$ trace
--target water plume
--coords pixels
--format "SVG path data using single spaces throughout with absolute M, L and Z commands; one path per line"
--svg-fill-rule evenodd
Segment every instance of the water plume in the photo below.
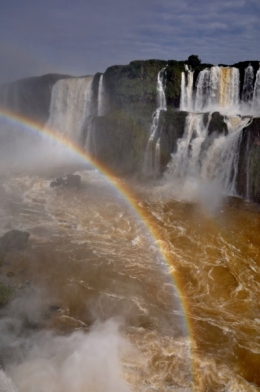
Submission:
M 1 163 L 0 174 L 10 174 L 14 172 L 43 172 L 57 166 L 72 165 L 77 164 L 81 161 L 77 155 L 72 151 L 66 148 L 56 141 L 44 135 L 38 134 L 31 132 L 29 128 L 25 125 L 19 125 L 7 119 L 3 118 L 0 123 L 0 145 Z
M 129 392 L 130 389 L 122 377 L 122 369 L 120 363 L 120 351 L 124 350 L 128 345 L 119 332 L 119 321 L 111 319 L 103 323 L 98 323 L 86 334 L 80 331 L 77 331 L 68 336 L 56 336 L 47 332 L 39 334 L 35 339 L 35 341 L 22 363 L 9 366 L 8 371 L 20 392 L 32 392 L 36 390 L 56 392 L 80 392 L 84 391 L 88 392 L 101 392 L 105 391 L 110 392 Z
M 0 370 L 0 392 L 32 392 L 36 391 L 47 392 L 104 392 L 130 392 L 130 388 L 123 378 L 122 357 L 133 350 L 130 344 L 123 336 L 119 329 L 123 323 L 120 318 L 113 318 L 102 322 L 96 321 L 87 333 L 81 330 L 77 330 L 65 336 L 58 335 L 53 332 L 36 327 L 44 314 L 44 304 L 35 292 L 31 293 L 12 302 L 2 316 L 0 324 L 0 332 L 1 352 L 6 353 L 4 360 L 5 371 Z

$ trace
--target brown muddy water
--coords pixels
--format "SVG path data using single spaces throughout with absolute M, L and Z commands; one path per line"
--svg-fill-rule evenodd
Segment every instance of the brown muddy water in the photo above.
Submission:
M 0 385 L 5 385 L 6 391 L 32 392 L 161 391 L 260 391 L 260 222 L 259 207 L 235 198 L 225 199 L 212 213 L 198 203 L 185 202 L 164 194 L 163 186 L 151 184 L 141 185 L 127 182 L 142 213 L 138 214 L 119 192 L 94 170 L 80 171 L 83 185 L 79 190 L 62 187 L 50 188 L 50 175 L 15 175 L 9 178 L 2 178 L 0 220 L 1 236 L 9 227 L 28 231 L 31 235 L 25 250 L 7 252 L 0 268 L 1 282 L 11 286 L 15 292 L 13 302 L 2 310 L 0 323 L 1 355 Z M 153 236 L 144 222 L 145 216 L 151 221 Z

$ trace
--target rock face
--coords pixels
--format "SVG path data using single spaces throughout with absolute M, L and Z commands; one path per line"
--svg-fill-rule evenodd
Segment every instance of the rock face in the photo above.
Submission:
M 166 167 L 170 159 L 170 155 L 176 151 L 177 144 L 177 140 L 182 137 L 185 124 L 186 117 L 188 112 L 179 111 L 173 110 L 175 109 L 168 108 L 168 110 L 161 113 L 160 122 L 160 126 L 162 131 L 161 134 L 161 145 L 160 158 L 161 170 L 163 171 Z
M 238 171 L 237 188 L 238 193 L 243 197 L 254 201 L 260 203 L 260 117 L 254 118 L 251 124 L 243 130 L 242 140 L 240 146 Z
M 148 60 L 146 61 L 134 61 L 125 66 L 113 66 L 108 68 L 103 76 L 104 87 L 106 92 L 107 109 L 106 114 L 100 117 L 95 117 L 93 123 L 95 130 L 95 147 L 91 149 L 94 156 L 117 174 L 140 172 L 143 164 L 143 156 L 150 134 L 152 119 L 152 115 L 158 106 L 156 86 L 159 71 L 165 68 L 165 93 L 168 105 L 173 109 L 179 107 L 180 97 L 181 73 L 184 69 L 184 62 L 155 60 Z M 171 156 L 166 154 L 172 149 L 165 146 L 164 158 L 162 158 L 163 166 Z
M 26 245 L 29 238 L 30 234 L 27 232 L 22 231 L 13 229 L 4 234 L 0 239 L 0 252 L 4 252 L 9 251 L 15 249 L 19 249 L 17 250 L 23 249 Z

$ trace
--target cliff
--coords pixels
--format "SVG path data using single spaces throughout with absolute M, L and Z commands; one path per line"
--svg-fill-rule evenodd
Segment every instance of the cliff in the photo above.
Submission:
M 15 113 L 29 118 L 37 122 L 44 124 L 48 120 L 52 89 L 53 85 L 60 79 L 68 78 L 68 75 L 48 74 L 43 76 L 26 78 L 0 86 L 0 107 L 7 108 Z
M 242 137 L 239 154 L 238 174 L 237 183 L 237 192 L 243 197 L 254 201 L 260 204 L 260 117 L 253 119 L 251 124 L 243 130 Z
M 180 136 L 182 123 L 178 124 L 178 117 L 185 118 L 185 115 L 181 114 L 176 110 L 179 106 L 180 98 L 181 73 L 184 69 L 184 62 L 155 60 L 149 60 L 145 61 L 133 61 L 128 65 L 122 66 L 118 65 L 110 67 L 104 73 L 103 80 L 106 96 L 107 108 L 105 116 L 94 118 L 93 122 L 95 129 L 95 148 L 92 148 L 93 155 L 118 174 L 139 172 L 142 168 L 144 150 L 149 138 L 153 112 L 156 110 L 158 104 L 156 86 L 159 71 L 165 68 L 165 93 L 168 105 L 172 107 L 171 116 L 164 120 L 166 132 L 169 135 L 170 119 L 175 118 L 174 129 L 179 128 L 178 133 Z M 167 147 L 165 142 L 165 147 L 162 160 L 162 165 L 165 166 L 170 157 L 169 153 L 172 152 L 172 147 Z M 164 140 L 171 140 L 172 136 L 166 136 Z M 96 75 L 94 79 L 96 86 Z
M 93 78 L 92 87 L 90 118 L 86 119 L 85 127 L 82 131 L 82 143 L 86 145 L 86 139 L 89 134 L 88 146 L 91 154 L 114 172 L 121 175 L 126 174 L 141 173 L 144 160 L 144 155 L 151 130 L 152 115 L 158 106 L 158 94 L 157 90 L 158 72 L 164 69 L 163 80 L 167 111 L 161 111 L 159 119 L 158 130 L 153 147 L 154 151 L 156 142 L 160 138 L 159 170 L 161 174 L 166 168 L 171 158 L 171 154 L 176 152 L 177 146 L 177 140 L 183 136 L 187 115 L 187 111 L 179 111 L 180 103 L 182 74 L 188 61 L 162 60 L 153 59 L 145 61 L 133 61 L 127 65 L 117 65 L 109 67 L 102 76 L 105 94 L 105 109 L 102 114 L 98 113 L 98 103 L 101 74 L 97 73 Z M 41 77 L 23 79 L 0 87 L 0 105 L 39 122 L 43 124 L 48 120 L 52 88 L 58 80 L 71 77 L 67 75 L 48 74 Z M 243 130 L 240 145 L 236 189 L 239 195 L 260 202 L 260 118 L 254 118 L 251 124 Z M 205 127 L 208 122 L 208 135 L 227 134 L 227 125 L 223 116 L 216 112 L 210 115 L 205 113 L 203 119 Z M 256 83 L 256 76 L 260 63 L 256 61 L 235 63 L 233 66 L 239 69 L 240 85 L 240 100 L 242 96 L 246 69 L 251 63 L 254 73 L 254 79 L 252 83 Z M 206 68 L 210 68 L 211 64 L 198 63 L 193 69 L 193 96 L 196 86 L 196 81 L 200 71 Z

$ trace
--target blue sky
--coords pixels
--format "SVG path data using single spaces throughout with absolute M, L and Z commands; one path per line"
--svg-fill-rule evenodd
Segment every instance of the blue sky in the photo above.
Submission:
M 74 75 L 85 75 L 104 71 L 108 66 L 116 64 L 126 64 L 133 60 L 154 58 L 184 60 L 191 54 L 198 54 L 203 62 L 232 64 L 239 61 L 250 60 L 260 60 L 260 0 L 119 0 L 0 0 L 0 83 L 30 76 L 36 76 L 51 72 L 66 73 Z

